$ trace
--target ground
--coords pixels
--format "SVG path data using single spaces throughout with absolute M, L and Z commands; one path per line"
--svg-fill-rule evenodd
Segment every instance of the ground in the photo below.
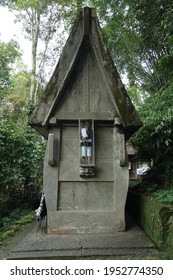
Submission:
M 112 250 L 112 254 L 107 250 L 111 248 L 106 248 L 108 255 L 104 255 L 101 247 L 99 245 L 103 243 L 104 237 L 102 236 L 99 243 L 97 236 L 94 241 L 90 234 L 89 241 L 87 236 L 80 238 L 73 237 L 71 246 L 77 251 L 74 252 L 80 252 L 76 246 L 78 246 L 77 242 L 83 243 L 84 248 L 81 248 L 85 251 L 88 250 L 87 254 L 83 256 L 75 253 L 77 255 L 69 255 L 68 259 L 91 259 L 89 260 L 97 259 L 120 260 L 150 260 L 171 259 L 170 253 L 166 252 L 161 252 L 149 241 L 147 236 L 145 241 L 144 231 L 143 233 L 136 225 L 126 232 L 126 237 L 129 236 L 129 245 L 127 242 L 127 248 L 125 248 L 124 254 L 122 253 L 124 249 L 121 245 L 119 250 L 117 246 L 118 242 L 115 247 L 115 255 Z M 10 238 L 7 243 L 3 244 L 0 251 L 0 258 L 3 259 L 5 258 L 10 259 L 20 259 L 20 256 L 25 259 L 29 258 L 38 259 L 67 259 L 67 257 L 61 252 L 67 252 L 67 247 L 70 245 L 66 243 L 67 239 L 70 240 L 70 238 L 65 236 L 58 237 L 61 244 L 61 246 L 57 245 L 57 254 L 52 254 L 51 244 L 57 244 L 56 236 L 47 236 L 44 231 L 44 229 L 38 228 L 38 224 L 36 222 L 32 222 L 32 223 L 22 226 L 20 230 L 16 233 L 14 237 Z M 36 251 L 37 250 L 37 243 L 39 248 L 44 243 L 45 245 L 45 240 L 48 240 L 47 244 L 49 248 L 48 254 L 40 258 L 36 253 L 37 252 L 33 250 L 33 258 L 30 254 L 27 257 L 27 253 L 22 253 L 23 248 L 27 250 L 32 250 L 32 245 Z M 113 243 L 116 243 L 112 236 L 106 236 L 106 241 L 107 247 L 112 246 Z M 102 253 L 101 254 L 97 253 L 92 255 L 92 240 L 96 245 L 94 250 Z M 117 234 L 116 241 L 119 237 L 120 242 L 125 244 L 122 238 L 123 234 Z M 45 248 L 43 248 L 43 256 L 45 251 Z M 56 251 L 55 245 L 52 245 L 54 248 Z M 62 246 L 65 246 L 63 249 Z M 131 247 L 135 246 L 135 248 Z

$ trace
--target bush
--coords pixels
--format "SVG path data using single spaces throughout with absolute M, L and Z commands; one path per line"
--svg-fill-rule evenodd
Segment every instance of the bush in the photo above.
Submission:
M 18 209 L 15 209 L 15 210 L 11 212 L 10 217 L 6 217 L 2 218 L 2 226 L 0 229 L 0 244 L 4 244 L 2 243 L 7 240 L 10 237 L 14 236 L 16 231 L 20 230 L 22 226 L 34 221 L 35 217 L 35 212 L 29 209 L 22 210 Z
M 132 142 L 138 151 L 139 158 L 143 161 L 145 161 L 153 159 L 154 165 L 154 171 L 157 177 L 159 176 L 162 182 L 169 184 L 173 183 L 172 171 L 173 167 L 173 146 L 172 144 L 173 138 L 173 82 L 172 80 L 167 88 L 159 92 L 152 96 L 148 97 L 144 104 L 139 110 L 140 116 L 143 122 L 143 126 L 132 138 Z
M 1 171 L 0 176 L 0 200 L 2 203 L 0 207 L 0 211 L 2 216 L 6 215 L 10 213 L 12 209 L 17 208 L 26 203 L 28 203 L 32 206 L 36 207 L 36 202 L 39 197 L 40 190 L 42 185 L 42 181 L 41 180 L 42 176 L 43 162 L 45 146 L 45 142 L 38 136 L 34 130 L 27 125 L 18 125 L 20 124 L 8 121 L 1 121 L 0 126 L 0 159 L 1 157 L 0 166 Z

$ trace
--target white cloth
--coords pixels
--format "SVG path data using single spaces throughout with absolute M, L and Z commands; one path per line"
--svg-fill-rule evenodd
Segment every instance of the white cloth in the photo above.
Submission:
M 87 138 L 88 136 L 86 128 L 82 128 L 81 131 L 82 136 L 83 138 Z
M 147 174 L 147 171 L 148 173 L 151 169 L 149 166 L 145 165 L 137 169 L 137 175 L 143 175 Z

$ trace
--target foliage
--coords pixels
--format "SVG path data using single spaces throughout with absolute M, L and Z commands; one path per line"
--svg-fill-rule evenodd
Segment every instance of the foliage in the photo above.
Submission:
M 8 88 L 11 82 L 11 75 L 12 65 L 15 63 L 16 59 L 20 57 L 21 56 L 18 43 L 13 40 L 9 41 L 11 42 L 5 43 L 1 41 L 0 42 L 0 100 L 2 99 L 5 93 L 7 93 Z
M 129 96 L 132 102 L 136 109 L 140 108 L 143 105 L 142 96 L 143 98 L 147 96 L 146 95 L 144 91 L 137 85 L 136 84 L 132 84 L 126 87 L 126 88 Z
M 16 231 L 20 230 L 22 226 L 32 222 L 35 218 L 35 212 L 29 209 L 21 210 L 18 208 L 17 208 L 10 213 L 9 217 L 5 217 L 1 219 L 1 224 L 2 224 L 0 228 L 0 245 L 4 244 L 9 238 L 15 235 Z
M 138 154 L 141 160 L 145 161 L 148 160 L 153 159 L 154 163 L 154 170 L 157 175 L 162 177 L 165 182 L 169 183 L 173 182 L 172 175 L 172 171 L 173 165 L 172 161 L 173 153 L 172 141 L 173 137 L 173 111 L 172 107 L 173 103 L 173 82 L 170 82 L 169 86 L 163 90 L 150 97 L 146 99 L 144 104 L 139 108 L 140 116 L 143 122 L 143 126 L 132 138 L 132 142 L 138 150 Z
M 173 189 L 169 188 L 171 189 L 167 189 L 165 190 L 163 189 L 158 191 L 154 193 L 154 199 L 160 202 L 161 203 L 168 204 L 172 204 L 173 206 Z
M 31 206 L 36 204 L 38 198 L 38 194 L 40 190 L 42 183 L 40 179 L 42 177 L 42 173 L 43 157 L 45 145 L 44 141 L 38 137 L 34 130 L 27 125 L 24 125 L 17 123 L 7 120 L 1 120 L 0 127 L 0 159 L 1 157 L 0 166 L 1 171 L 0 176 L 0 181 L 1 199 L 3 203 L 1 205 L 1 211 L 2 215 L 6 215 L 14 208 L 27 203 Z
M 131 7 L 132 12 L 136 19 L 136 26 L 138 25 L 139 32 L 140 32 L 143 45 L 147 47 L 147 52 L 149 57 L 152 58 L 152 71 L 153 81 L 151 85 L 151 91 L 155 91 L 158 90 L 168 82 L 173 73 L 172 60 L 173 60 L 172 43 L 172 34 L 173 30 L 172 25 L 172 15 L 173 11 L 172 6 L 172 2 L 170 1 L 158 0 L 160 1 L 148 0 L 142 1 L 134 3 L 134 1 L 130 0 L 129 2 L 132 8 Z M 162 67 L 159 66 L 162 65 Z
M 173 205 L 173 189 L 169 186 L 171 185 L 161 185 L 151 181 L 145 181 L 145 180 L 141 183 L 137 182 L 133 184 L 130 184 L 130 191 L 137 193 L 142 194 L 146 196 L 152 198 L 150 199 L 160 203 L 169 205 L 172 209 Z
M 0 5 L 5 6 L 6 6 L 13 3 L 14 2 L 16 1 L 14 0 L 0 0 Z
M 32 65 L 31 73 L 30 96 L 30 103 L 36 105 L 39 99 L 38 92 L 38 84 L 45 86 L 54 66 L 55 62 L 59 56 L 65 41 L 68 27 L 75 15 L 77 11 L 84 1 L 80 0 L 73 1 L 59 0 L 29 0 L 27 1 L 23 0 L 7 1 L 0 1 L 0 5 L 5 5 L 13 11 L 16 15 L 16 21 L 21 21 L 23 25 L 23 29 L 26 35 L 31 41 L 32 51 L 31 55 Z
M 0 114 L 0 193 L 0 212 L 2 217 L 8 215 L 12 209 L 28 204 L 32 207 L 36 207 L 42 185 L 42 172 L 45 143 L 27 123 L 28 114 L 30 109 L 29 99 L 29 95 L 31 80 L 31 75 L 21 63 L 20 58 L 20 54 L 18 44 L 11 40 L 9 43 L 0 42 L 0 51 L 1 57 L 0 61 L 1 65 L 0 76 L 0 97 L 1 101 Z M 39 84 L 38 86 L 39 91 L 42 90 Z M 17 58 L 20 63 L 16 64 Z
M 76 13 L 80 7 L 87 5 L 95 7 L 99 16 L 105 37 L 110 50 L 116 64 L 121 73 L 126 72 L 131 84 L 131 79 L 135 79 L 135 82 L 143 89 L 138 92 L 138 95 L 143 94 L 143 90 L 151 94 L 155 93 L 163 87 L 171 77 L 173 72 L 173 62 L 172 17 L 172 1 L 159 0 L 156 2 L 153 0 L 135 1 L 131 0 L 92 0 L 86 1 L 80 0 L 72 1 L 60 0 L 62 1 L 50 0 L 41 1 L 37 0 L 31 0 L 27 1 L 21 0 L 14 1 L 0 1 L 1 6 L 3 3 L 14 10 L 18 10 L 18 20 L 22 21 L 25 31 L 25 35 L 32 39 L 32 55 L 34 56 L 32 73 L 34 77 L 32 80 L 33 90 L 37 90 L 37 80 L 42 84 L 46 84 L 46 77 L 48 72 L 52 72 L 52 66 L 54 62 L 58 58 L 65 40 L 61 35 L 68 30 L 71 23 L 76 15 Z M 38 46 L 40 43 L 45 46 L 38 52 Z
M 25 119 L 27 122 L 27 118 L 29 103 L 30 79 L 31 77 L 30 73 L 25 70 L 23 70 L 18 72 L 11 75 L 11 83 L 8 88 L 8 94 L 5 95 L 2 101 L 2 105 L 0 111 L 0 115 L 1 119 L 12 120 L 16 122 L 18 119 L 19 123 L 22 115 L 23 122 Z
M 173 71 L 172 61 L 173 57 L 172 47 L 173 43 L 172 36 L 173 29 L 172 28 L 172 16 L 173 10 L 171 1 L 158 0 L 160 1 L 150 0 L 139 1 L 129 0 L 104 0 L 91 0 L 92 4 L 97 10 L 100 18 L 107 43 L 116 64 L 121 73 L 126 72 L 131 80 L 131 77 L 135 77 L 135 81 L 146 91 L 151 95 L 161 89 L 163 85 L 165 85 L 172 75 Z M 167 67 L 169 62 L 169 72 Z

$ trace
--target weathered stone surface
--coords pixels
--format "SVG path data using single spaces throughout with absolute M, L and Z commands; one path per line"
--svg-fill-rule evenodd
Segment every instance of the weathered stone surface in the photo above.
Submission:
M 140 121 L 127 93 L 105 45 L 99 24 L 94 10 L 87 7 L 81 10 L 61 56 L 58 64 L 38 107 L 30 118 L 30 124 L 45 136 L 45 130 L 49 136 L 44 165 L 43 187 L 45 192 L 48 215 L 48 233 L 90 233 L 113 232 L 126 230 L 124 212 L 128 187 L 129 175 L 125 142 L 141 125 Z M 81 129 L 85 129 L 85 120 L 88 120 L 88 127 L 92 125 L 89 129 L 91 135 L 89 141 L 81 135 Z M 85 153 L 81 154 L 81 146 L 85 142 L 88 146 L 84 146 Z M 88 161 L 92 166 L 84 166 Z
M 112 59 L 104 42 L 101 31 L 94 9 L 84 8 L 80 12 L 65 46 L 57 66 L 55 70 L 38 107 L 32 115 L 29 122 L 32 126 L 45 135 L 47 129 L 46 125 L 55 114 L 60 119 L 70 119 L 89 118 L 90 114 L 94 114 L 91 118 L 98 119 L 114 120 L 115 117 L 119 117 L 127 133 L 126 138 L 128 137 L 142 125 L 125 89 L 121 81 Z M 87 29 L 88 35 L 84 34 Z
M 91 49 L 86 56 L 84 56 L 80 66 L 81 69 L 80 72 L 76 70 L 76 72 L 72 80 L 73 84 L 67 92 L 66 94 L 66 98 L 60 107 L 54 115 L 59 119 L 60 119 L 64 116 L 63 112 L 66 112 L 66 118 L 68 118 L 68 112 L 80 112 L 80 118 L 84 117 L 83 116 L 83 112 L 89 116 L 91 112 L 95 113 L 100 112 L 100 116 L 104 112 L 106 112 L 110 119 L 114 119 L 117 115 L 116 109 L 111 98 L 110 93 L 106 94 L 108 90 L 102 78 L 102 73 L 100 67 L 92 50 Z
M 67 258 L 72 257 L 81 257 L 81 250 L 71 250 L 73 249 L 67 250 L 57 250 L 57 251 L 52 249 L 53 250 L 45 250 L 36 251 L 38 250 L 31 251 L 19 252 L 15 252 L 11 253 L 8 259 L 20 259 L 18 260 L 27 259 L 53 259 L 65 257 Z
M 46 242 L 46 239 L 47 235 L 44 235 L 44 237 L 32 236 L 32 239 L 28 237 L 28 240 L 27 237 L 25 241 L 25 238 L 22 243 L 21 243 L 16 247 L 15 252 L 21 251 L 26 252 L 29 250 L 30 251 L 43 251 L 43 252 L 47 250 L 49 251 L 54 250 L 59 250 L 57 251 L 64 250 L 77 250 L 81 248 L 80 239 L 76 236 L 71 236 L 69 239 L 68 236 L 59 235 L 57 240 L 57 238 L 56 238 L 52 235 L 49 236 L 47 240 L 49 242 Z M 58 243 L 57 241 L 58 239 Z
M 49 211 L 48 216 L 48 232 L 49 234 L 53 234 L 86 233 L 111 233 L 116 232 L 116 222 L 117 224 L 116 217 L 116 213 L 113 211 L 90 211 L 80 210 L 73 211 L 68 210 L 66 211 L 62 211 L 54 212 Z
M 58 210 L 96 210 L 109 211 L 114 209 L 114 193 L 113 182 L 100 182 L 99 184 L 96 182 L 61 182 L 59 187 L 59 191 L 60 195 L 59 194 Z
M 114 163 L 113 161 L 114 171 L 114 188 L 115 206 L 116 216 L 118 227 L 118 231 L 122 231 L 125 230 L 126 226 L 125 221 L 125 215 L 124 215 L 126 200 L 128 190 L 129 180 L 129 175 L 128 164 L 127 162 L 125 166 L 120 166 L 120 157 L 121 159 L 120 152 L 120 148 L 116 148 L 119 147 L 120 139 L 121 135 L 119 131 L 119 128 L 115 126 L 113 130 L 113 146 L 114 148 L 113 153 Z
M 107 127 L 103 126 L 105 127 L 96 127 L 95 130 L 95 155 L 96 161 L 109 162 L 113 162 L 113 127 Z M 113 179 L 113 175 L 111 178 Z M 110 177 L 110 174 L 109 175 Z
M 58 186 L 59 184 L 58 180 L 59 174 L 59 164 L 60 144 L 60 129 L 58 128 L 54 129 L 54 128 L 49 132 L 52 132 L 54 135 L 54 146 L 55 144 L 54 153 L 54 160 L 55 166 L 53 166 L 53 167 L 49 165 L 48 156 L 48 144 L 46 150 L 44 162 L 43 182 L 44 190 L 46 198 L 46 201 L 47 209 L 51 211 L 55 211 L 57 210 L 58 192 Z
M 99 182 L 106 181 L 113 181 L 114 175 L 113 170 L 113 166 L 111 162 L 110 161 L 106 162 L 96 161 L 95 168 L 95 176 L 92 178 L 84 178 L 80 177 L 79 168 L 79 161 L 74 161 L 68 162 L 70 161 L 66 162 L 60 162 L 59 167 L 59 181 L 76 181 L 95 181 Z
M 55 135 L 53 133 L 49 133 L 48 142 L 48 159 L 47 159 L 50 166 L 53 166 L 51 167 L 55 166 L 55 155 L 56 157 L 55 150 Z
M 72 127 L 68 126 L 69 127 L 62 127 L 61 130 L 61 148 L 60 157 L 60 161 L 65 162 L 72 162 L 72 164 L 74 164 L 73 162 L 76 162 L 76 165 L 80 166 L 77 164 L 79 161 L 79 129 L 76 125 L 76 127 Z
M 40 231 L 36 234 L 36 227 L 34 227 L 32 231 L 27 234 L 24 239 L 20 241 L 9 255 L 4 257 L 8 259 L 55 259 L 64 257 L 69 258 L 82 257 L 105 256 L 138 255 L 149 255 L 156 251 L 154 245 L 143 232 L 136 226 L 134 225 L 129 228 L 127 232 L 110 234 L 80 234 L 74 235 L 70 234 L 48 235 Z
M 147 234 L 160 249 L 165 248 L 173 249 L 173 209 L 170 207 L 160 203 L 153 200 L 149 197 L 135 192 L 135 191 L 131 190 L 128 195 L 127 206 L 128 210 L 133 216 L 141 227 L 144 229 Z
M 55 128 L 53 130 L 58 140 L 57 142 L 61 148 L 59 160 L 56 168 L 51 168 L 45 161 L 44 182 L 46 196 L 48 203 L 48 211 L 73 210 L 90 210 L 101 211 L 114 210 L 114 215 L 111 219 L 112 225 L 103 224 L 99 218 L 93 215 L 93 219 L 100 221 L 101 225 L 91 229 L 88 226 L 88 232 L 112 232 L 112 230 L 125 230 L 125 222 L 124 213 L 128 184 L 128 166 L 120 166 L 120 150 L 119 148 L 121 135 L 118 127 L 95 127 L 95 149 L 96 157 L 95 174 L 93 178 L 81 178 L 79 170 L 79 135 L 78 128 L 66 126 L 61 128 L 57 133 Z M 79 231 L 87 232 L 87 226 L 80 225 L 80 221 L 71 223 L 73 224 L 72 228 L 65 223 L 65 218 L 63 218 L 64 223 L 64 228 L 59 219 L 62 214 L 56 212 L 57 218 L 56 218 L 54 213 L 54 219 L 48 219 L 48 233 L 56 232 L 55 227 L 59 228 L 58 232 L 63 230 L 73 232 L 78 232 L 77 227 L 80 227 Z M 76 216 L 78 215 L 75 211 L 73 214 L 73 220 L 82 219 L 82 216 Z M 62 215 L 70 215 L 65 213 Z M 70 222 L 67 218 L 69 224 L 70 226 Z
M 149 249 L 145 249 L 141 250 L 140 248 L 135 248 L 131 249 L 127 248 L 119 248 L 121 249 L 113 248 L 105 248 L 97 249 L 99 248 L 93 249 L 88 248 L 86 249 L 82 249 L 82 256 L 94 256 L 92 255 L 99 256 L 121 256 L 126 255 L 124 256 L 131 255 L 141 255 L 139 254 L 145 255 L 153 253 L 151 252 L 153 251 Z

